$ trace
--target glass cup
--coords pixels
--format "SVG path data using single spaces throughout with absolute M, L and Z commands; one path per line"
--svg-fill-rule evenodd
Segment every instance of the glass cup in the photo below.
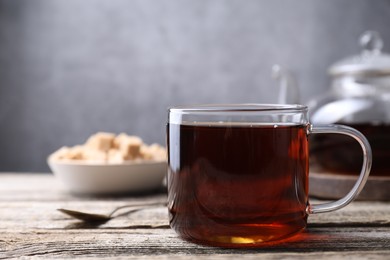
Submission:
M 308 121 L 308 107 L 300 105 L 231 104 L 227 105 L 202 105 L 170 108 L 167 127 L 168 161 L 169 165 L 167 178 L 168 192 L 168 204 L 170 225 L 183 239 L 202 244 L 224 247 L 259 247 L 286 239 L 306 228 L 308 215 L 337 210 L 349 204 L 361 191 L 368 177 L 372 161 L 371 148 L 365 137 L 355 129 L 340 125 L 315 126 Z M 360 175 L 351 191 L 344 197 L 336 201 L 312 206 L 308 200 L 309 148 L 308 136 L 317 133 L 343 134 L 353 137 L 360 145 L 363 151 L 363 163 Z

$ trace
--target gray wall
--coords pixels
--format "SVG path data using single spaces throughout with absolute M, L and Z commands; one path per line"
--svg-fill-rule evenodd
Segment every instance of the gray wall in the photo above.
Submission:
M 164 142 L 166 110 L 169 106 L 188 103 L 233 102 L 277 102 L 277 83 L 270 77 L 270 69 L 273 63 L 279 63 L 293 71 L 299 80 L 303 104 L 311 98 L 327 90 L 329 82 L 326 72 L 327 67 L 336 60 L 359 52 L 357 37 L 367 29 L 374 29 L 381 33 L 385 41 L 385 51 L 390 49 L 390 0 L 300 0 L 234 0 L 230 1 L 214 0 L 82 0 L 38 0 L 32 1 L 0 0 L 0 171 L 49 171 L 46 165 L 46 156 L 61 146 L 81 143 L 91 134 L 98 131 L 124 132 L 139 135 L 147 142 Z

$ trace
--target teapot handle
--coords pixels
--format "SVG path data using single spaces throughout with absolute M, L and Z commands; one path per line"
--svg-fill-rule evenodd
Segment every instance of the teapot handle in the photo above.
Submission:
M 281 66 L 277 64 L 276 64 L 272 66 L 272 77 L 275 79 L 279 81 L 280 90 L 279 91 L 278 99 L 278 103 L 283 104 L 299 104 L 300 102 L 300 98 L 298 85 L 296 79 L 289 70 L 285 69 Z

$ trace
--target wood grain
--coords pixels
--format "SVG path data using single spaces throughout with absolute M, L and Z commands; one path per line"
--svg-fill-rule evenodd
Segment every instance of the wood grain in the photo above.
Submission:
M 61 207 L 101 213 L 107 213 L 115 207 L 124 204 L 147 201 L 165 201 L 166 197 L 164 193 L 136 196 L 103 198 L 87 197 L 77 197 L 66 192 L 51 175 L 35 174 L 0 174 L 0 259 L 11 258 L 48 258 L 89 258 L 164 259 L 168 258 L 183 259 L 211 259 L 256 259 L 260 258 L 275 259 L 286 258 L 317 259 L 357 259 L 361 258 L 380 259 L 390 259 L 390 204 L 385 202 L 355 202 L 343 209 L 335 212 L 310 216 L 307 230 L 293 238 L 280 244 L 267 246 L 263 248 L 242 250 L 207 247 L 181 240 L 168 226 L 167 208 L 157 207 L 114 219 L 99 227 L 84 225 L 67 217 L 55 210 Z M 322 201 L 313 201 L 314 204 Z

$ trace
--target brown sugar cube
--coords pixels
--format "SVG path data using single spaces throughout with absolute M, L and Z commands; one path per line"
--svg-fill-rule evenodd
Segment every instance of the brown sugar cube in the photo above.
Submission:
M 70 148 L 68 153 L 64 159 L 79 160 L 85 159 L 83 157 L 84 150 L 84 147 L 80 145 L 76 145 L 76 146 Z
M 124 158 L 122 154 L 119 150 L 115 149 L 110 149 L 107 156 L 108 156 L 107 161 L 110 163 L 122 163 L 124 162 Z
M 103 132 L 99 132 L 89 137 L 85 145 L 89 149 L 104 151 L 106 152 L 107 151 L 113 147 L 114 140 L 115 136 L 115 134 Z
M 118 149 L 120 149 L 120 144 L 126 140 L 129 136 L 125 133 L 121 133 L 115 137 L 113 143 L 113 148 Z
M 53 153 L 50 157 L 52 159 L 58 160 L 67 159 L 70 149 L 70 148 L 65 146 L 63 147 L 62 147 Z
M 142 159 L 149 160 L 153 160 L 153 155 L 148 145 L 142 145 L 140 149 L 140 152 Z
M 88 161 L 93 162 L 105 163 L 107 160 L 107 156 L 106 152 L 99 150 L 87 149 L 87 148 L 83 150 L 83 159 Z
M 163 161 L 167 159 L 167 152 L 165 148 L 158 144 L 153 144 L 150 146 L 150 150 L 153 155 L 154 160 L 159 161 Z
M 126 138 L 122 139 L 119 145 L 119 149 L 125 159 L 128 160 L 134 159 L 138 157 L 140 157 L 140 150 L 141 146 L 143 143 L 141 138 L 134 136 L 129 136 Z
M 142 146 L 141 149 L 142 158 L 148 160 L 162 161 L 166 160 L 166 156 L 167 157 L 165 148 L 161 146 L 158 144 L 153 144 L 149 146 L 145 145 Z

